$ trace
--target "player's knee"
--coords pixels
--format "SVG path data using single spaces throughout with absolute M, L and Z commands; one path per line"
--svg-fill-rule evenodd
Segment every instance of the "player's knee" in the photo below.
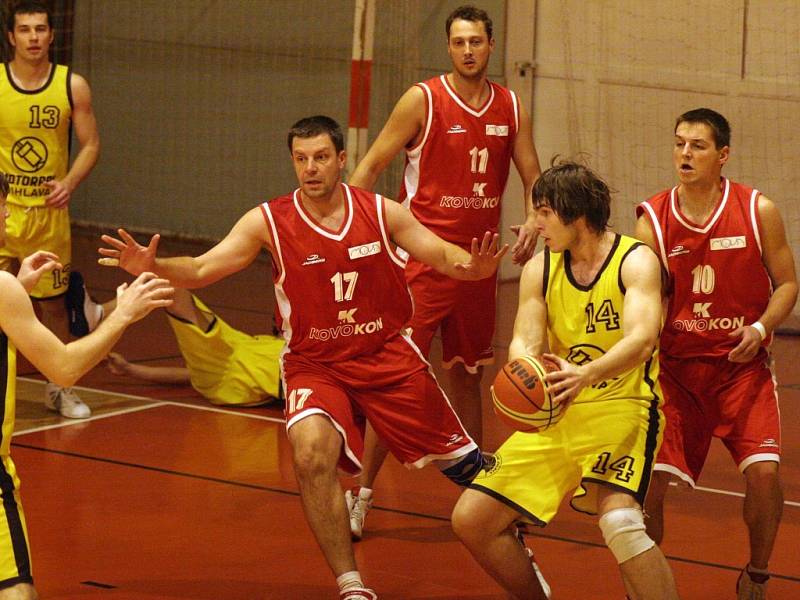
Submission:
M 466 455 L 450 461 L 439 461 L 438 465 L 441 471 L 445 476 L 458 485 L 464 487 L 468 486 L 479 473 L 488 466 L 488 464 L 494 460 L 490 455 L 484 455 L 477 447 Z
M 609 548 L 619 564 L 623 563 L 645 552 L 655 546 L 655 542 L 647 535 L 642 512 L 639 508 L 619 508 L 608 511 L 599 520 L 599 525 L 606 544 Z
M 301 477 L 327 471 L 335 467 L 341 448 L 341 438 L 337 446 L 327 433 L 310 429 L 308 429 L 301 434 L 291 436 L 294 464 L 297 475 Z

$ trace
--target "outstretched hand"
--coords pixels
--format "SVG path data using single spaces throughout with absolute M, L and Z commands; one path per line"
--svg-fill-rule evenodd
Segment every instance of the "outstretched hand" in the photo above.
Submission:
M 507 243 L 498 249 L 499 239 L 499 234 L 493 234 L 487 231 L 484 235 L 480 245 L 477 238 L 473 238 L 471 244 L 470 261 L 466 263 L 457 263 L 453 266 L 464 275 L 465 279 L 478 280 L 486 278 L 492 275 L 497 269 L 499 262 L 509 249 Z
M 16 277 L 20 282 L 29 294 L 43 275 L 56 269 L 63 269 L 62 265 L 58 261 L 58 256 L 52 252 L 42 251 L 38 251 L 23 259 Z
M 147 247 L 140 245 L 125 229 L 118 229 L 119 239 L 103 234 L 101 240 L 112 248 L 99 248 L 98 252 L 105 258 L 98 259 L 98 263 L 105 266 L 117 266 L 136 276 L 146 271 L 154 271 L 156 254 L 160 235 L 156 234 L 152 236 Z
M 114 317 L 122 318 L 131 323 L 140 320 L 156 308 L 170 306 L 173 302 L 174 289 L 168 280 L 161 278 L 150 272 L 143 272 L 133 282 L 120 284 L 117 289 L 117 300 L 116 307 L 109 318 Z

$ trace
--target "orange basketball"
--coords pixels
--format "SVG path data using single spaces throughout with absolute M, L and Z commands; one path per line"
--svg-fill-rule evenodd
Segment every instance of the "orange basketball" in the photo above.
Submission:
M 494 410 L 503 422 L 517 431 L 530 432 L 542 431 L 556 424 L 564 413 L 560 405 L 554 405 L 544 379 L 545 374 L 558 369 L 558 365 L 551 361 L 531 356 L 523 356 L 509 362 L 498 372 L 491 389 Z

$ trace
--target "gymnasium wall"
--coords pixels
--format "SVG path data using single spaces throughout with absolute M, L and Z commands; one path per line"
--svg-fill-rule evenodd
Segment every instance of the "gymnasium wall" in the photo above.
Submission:
M 725 114 L 732 126 L 731 157 L 722 174 L 756 187 L 777 203 L 782 212 L 796 263 L 800 266 L 800 204 L 797 200 L 800 178 L 797 158 L 800 145 L 800 4 L 795 0 L 633 1 L 538 0 L 536 7 L 534 121 L 536 144 L 544 167 L 555 153 L 571 155 L 582 151 L 618 192 L 612 212 L 612 225 L 625 233 L 633 230 L 635 204 L 676 183 L 671 158 L 675 117 L 687 110 L 704 106 Z
M 76 4 L 74 69 L 89 78 L 102 141 L 101 161 L 79 191 L 72 213 L 80 221 L 212 238 L 222 237 L 244 211 L 264 200 L 293 190 L 296 183 L 286 144 L 286 131 L 295 120 L 313 114 L 329 114 L 347 129 L 354 1 L 232 0 L 136 0 L 79 0 Z M 460 2 L 377 1 L 369 139 L 375 138 L 396 100 L 412 83 L 445 70 L 448 66 L 444 19 Z M 402 161 L 397 160 L 379 182 L 379 191 L 396 197 Z M 497 22 L 497 35 L 503 36 L 503 1 L 497 0 L 485 4 Z M 502 51 L 492 60 L 492 77 L 502 79 Z

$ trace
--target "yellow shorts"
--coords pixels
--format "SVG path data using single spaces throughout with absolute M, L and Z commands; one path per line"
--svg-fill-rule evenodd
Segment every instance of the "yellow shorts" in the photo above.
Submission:
M 479 474 L 470 487 L 486 493 L 514 509 L 526 520 L 539 525 L 547 524 L 555 515 L 564 497 L 571 492 L 573 509 L 592 515 L 597 514 L 597 483 L 631 494 L 642 505 L 649 485 L 655 457 L 661 444 L 665 419 L 656 401 L 651 402 L 625 399 L 573 404 L 554 428 L 538 433 L 514 433 L 496 452 L 497 463 L 491 471 Z
M 19 483 L 13 462 L 9 456 L 2 456 L 0 462 L 2 468 L 0 488 L 0 495 L 3 499 L 0 503 L 0 590 L 22 583 L 32 583 L 32 574 L 28 538 L 25 518 L 18 490 Z
M 242 406 L 262 404 L 272 398 L 277 398 L 279 394 L 279 356 L 284 344 L 283 339 L 267 335 L 252 336 L 232 328 L 197 298 L 192 296 L 197 308 L 208 315 L 212 322 L 208 331 L 204 331 L 193 324 L 170 315 L 169 320 L 190 373 L 190 379 L 193 387 L 213 404 Z
M 6 221 L 6 244 L 0 247 L 0 269 L 8 271 L 14 262 L 20 262 L 26 257 L 39 250 L 46 250 L 58 255 L 63 268 L 44 275 L 30 293 L 31 297 L 41 299 L 59 296 L 66 292 L 71 264 L 71 237 L 69 213 L 67 209 L 54 209 L 47 207 L 26 207 L 8 203 L 9 216 Z

